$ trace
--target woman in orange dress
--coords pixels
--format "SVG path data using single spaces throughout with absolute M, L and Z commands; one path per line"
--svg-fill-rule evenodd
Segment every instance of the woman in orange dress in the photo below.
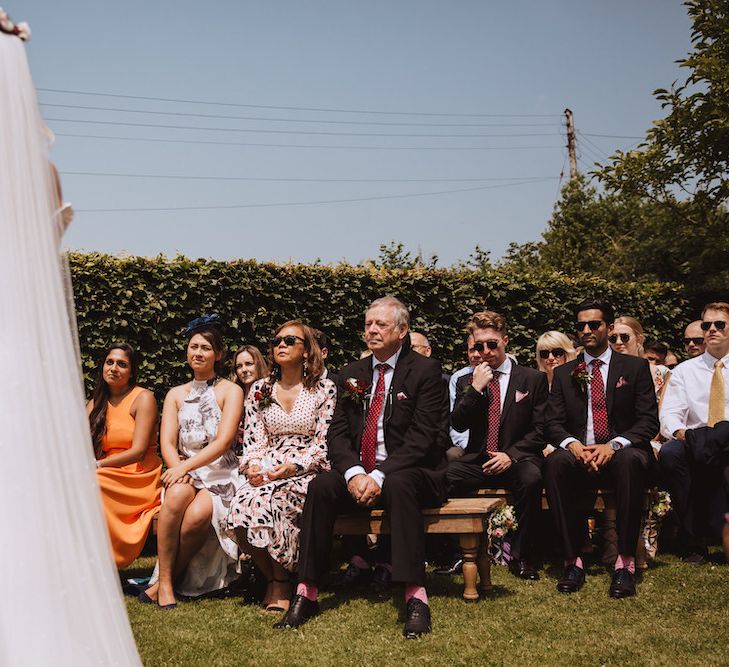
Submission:
M 97 467 L 97 475 L 108 529 L 117 567 L 122 569 L 130 565 L 141 552 L 153 519 L 160 508 L 162 462 L 156 452 L 158 407 L 152 392 L 136 384 L 138 365 L 135 351 L 128 343 L 116 343 L 107 349 L 101 360 L 92 398 L 87 407 Z

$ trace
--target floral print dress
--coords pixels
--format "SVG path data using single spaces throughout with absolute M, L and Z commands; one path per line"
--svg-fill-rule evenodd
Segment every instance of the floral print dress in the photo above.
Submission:
M 245 405 L 244 451 L 240 467 L 244 469 L 253 462 L 258 462 L 262 468 L 270 468 L 283 463 L 294 463 L 301 467 L 296 475 L 284 479 L 269 481 L 258 487 L 251 486 L 247 479 L 241 484 L 231 505 L 228 521 L 230 529 L 245 528 L 247 542 L 255 547 L 267 549 L 272 558 L 289 571 L 295 571 L 298 562 L 299 524 L 309 482 L 317 473 L 330 469 L 327 453 L 326 436 L 336 402 L 336 388 L 331 380 L 323 379 L 311 390 L 302 388 L 290 412 L 286 412 L 277 401 L 262 409 L 256 397 L 266 380 L 258 380 L 250 389 Z M 274 382 L 272 396 L 276 400 L 278 384 Z

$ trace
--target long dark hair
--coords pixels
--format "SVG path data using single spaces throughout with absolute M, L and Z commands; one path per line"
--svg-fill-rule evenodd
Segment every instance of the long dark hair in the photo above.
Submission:
M 92 395 L 93 407 L 89 416 L 90 428 L 94 453 L 96 458 L 100 456 L 102 449 L 102 441 L 106 431 L 106 416 L 110 393 L 108 385 L 103 377 L 104 366 L 107 358 L 112 350 L 118 349 L 125 353 L 129 361 L 130 369 L 129 389 L 137 385 L 138 373 L 138 361 L 135 349 L 129 344 L 125 342 L 118 342 L 109 346 L 100 357 L 98 365 L 95 385 Z

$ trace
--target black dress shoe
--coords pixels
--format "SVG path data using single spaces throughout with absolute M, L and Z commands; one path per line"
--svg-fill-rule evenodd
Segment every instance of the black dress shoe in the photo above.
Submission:
M 562 577 L 557 584 L 557 591 L 565 593 L 571 593 L 576 592 L 585 584 L 585 574 L 583 569 L 573 564 L 566 567 Z
M 434 574 L 441 576 L 449 576 L 462 573 L 463 560 L 460 556 L 455 559 L 449 564 L 434 569 Z
M 521 579 L 530 580 L 539 580 L 539 576 L 537 568 L 527 560 L 523 559 L 514 559 L 509 562 L 509 568 L 510 572 Z
M 680 560 L 684 563 L 695 565 L 702 565 L 706 563 L 708 559 L 706 555 L 700 552 L 689 552 L 684 555 Z
M 344 572 L 340 573 L 332 584 L 332 587 L 336 589 L 347 589 L 364 585 L 369 582 L 372 576 L 372 571 L 369 569 L 358 568 L 350 562 Z
M 407 603 L 407 618 L 403 630 L 403 634 L 406 639 L 413 639 L 418 638 L 422 635 L 431 632 L 432 628 L 430 611 L 429 606 L 417 598 L 413 597 Z
M 319 605 L 318 601 L 312 601 L 302 595 L 296 594 L 292 599 L 288 610 L 281 620 L 275 623 L 272 628 L 276 629 L 297 628 L 313 617 L 319 614 Z
M 392 576 L 389 569 L 381 565 L 375 567 L 370 581 L 368 585 L 368 589 L 371 593 L 380 594 L 387 592 L 392 586 Z
M 614 571 L 609 591 L 610 597 L 617 598 L 624 598 L 636 595 L 635 579 L 635 575 L 630 572 L 627 568 L 621 568 Z

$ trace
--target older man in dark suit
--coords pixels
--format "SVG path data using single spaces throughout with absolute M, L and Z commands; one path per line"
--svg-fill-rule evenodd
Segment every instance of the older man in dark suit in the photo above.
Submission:
M 650 442 L 658 430 L 657 400 L 647 360 L 612 352 L 608 344 L 608 333 L 614 319 L 613 308 L 605 301 L 587 300 L 576 306 L 576 329 L 585 352 L 555 370 L 547 411 L 545 432 L 548 439 L 556 448 L 546 459 L 543 469 L 548 502 L 555 521 L 556 532 L 564 553 L 565 571 L 557 586 L 558 591 L 567 593 L 579 590 L 585 581 L 584 567 L 578 551 L 585 540 L 586 523 L 579 510 L 579 495 L 599 487 L 615 489 L 617 516 L 618 554 L 609 591 L 610 596 L 620 598 L 635 595 L 635 555 L 639 537 L 644 493 L 655 464 Z
M 482 488 L 508 487 L 514 495 L 518 527 L 512 543 L 512 560 L 509 567 L 515 575 L 525 579 L 537 579 L 535 537 L 541 506 L 542 477 L 541 472 L 542 449 L 545 445 L 543 433 L 544 413 L 548 397 L 548 385 L 545 373 L 514 364 L 507 355 L 508 336 L 506 319 L 496 312 L 484 311 L 475 314 L 469 323 L 468 330 L 481 357 L 481 362 L 471 374 L 458 378 L 456 402 L 451 415 L 451 424 L 456 431 L 469 431 L 468 444 L 462 457 L 449 463 L 447 478 L 450 494 Z
M 338 514 L 382 506 L 390 517 L 392 580 L 406 584 L 407 617 L 403 633 L 409 639 L 431 631 L 430 611 L 424 586 L 425 576 L 424 559 L 425 541 L 422 508 L 441 506 L 445 497 L 445 478 L 444 433 L 447 426 L 448 401 L 439 362 L 413 352 L 408 342 L 409 314 L 404 305 L 392 296 L 373 301 L 365 315 L 365 340 L 373 355 L 348 365 L 339 374 L 337 407 L 327 435 L 332 471 L 317 476 L 309 485 L 301 522 L 299 583 L 287 614 L 275 627 L 297 627 L 318 613 L 317 585 L 328 568 L 334 523 Z

